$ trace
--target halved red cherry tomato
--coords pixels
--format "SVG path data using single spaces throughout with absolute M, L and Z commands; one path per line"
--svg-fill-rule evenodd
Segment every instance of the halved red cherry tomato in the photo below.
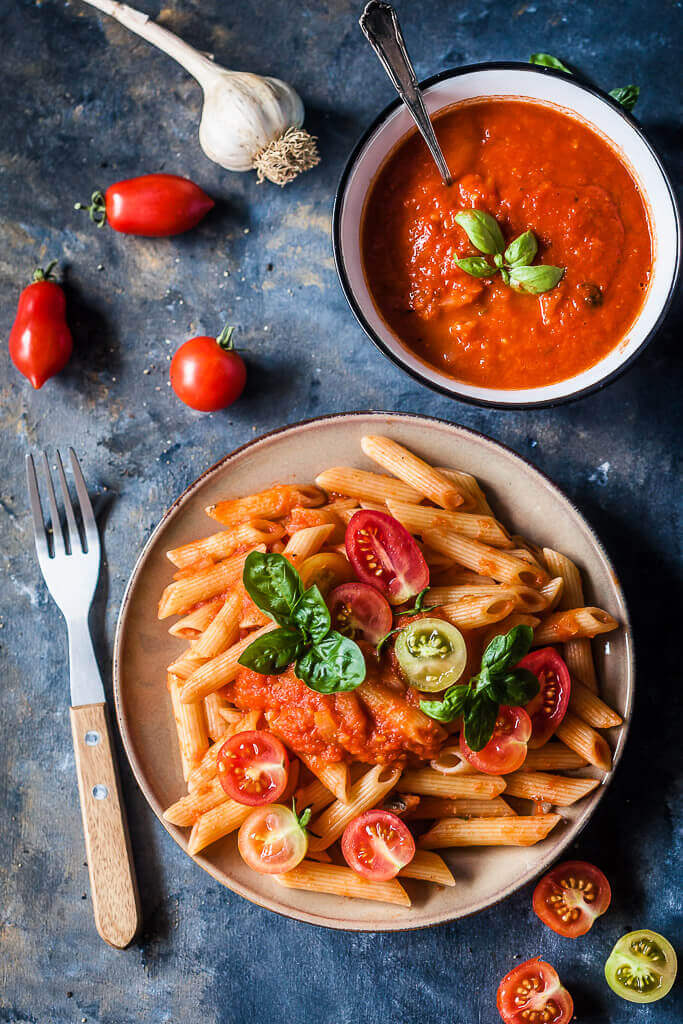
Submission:
M 32 282 L 21 292 L 16 315 L 9 338 L 9 351 L 13 364 L 31 383 L 35 389 L 40 389 L 46 380 L 60 372 L 68 361 L 73 348 L 72 336 L 65 318 L 66 303 L 64 293 L 59 284 L 50 279 L 53 268 L 57 261 L 52 261 L 45 269 L 37 268 L 34 272 Z
M 225 792 L 234 800 L 244 805 L 255 806 L 273 803 L 285 792 L 288 780 L 289 761 L 285 747 L 277 738 L 268 732 L 257 730 L 237 733 L 229 738 L 220 749 L 217 758 L 218 777 Z
M 533 749 L 543 746 L 555 732 L 566 714 L 571 690 L 571 683 L 569 671 L 563 659 L 552 646 L 533 651 L 521 660 L 518 667 L 525 668 L 536 676 L 540 685 L 540 692 L 527 704 L 525 709 L 532 721 L 532 734 L 527 746 Z
M 348 865 L 358 873 L 368 878 L 378 881 L 388 880 L 395 877 L 415 856 L 415 841 L 407 827 L 399 817 L 387 810 L 375 809 L 365 812 L 350 822 L 343 833 L 341 845 L 342 853 Z
M 246 383 L 246 369 L 243 359 L 235 350 L 232 339 L 233 327 L 226 327 L 217 338 L 206 336 L 196 337 L 182 344 L 173 357 L 170 368 L 170 381 L 175 394 L 188 406 L 199 411 L 207 412 L 220 410 L 231 404 L 241 395 Z
M 308 847 L 308 836 L 305 827 L 291 809 L 281 804 L 271 804 L 250 813 L 241 826 L 238 835 L 238 849 L 245 863 L 258 872 L 270 874 L 287 872 L 297 866 L 304 858 Z
M 182 233 L 196 226 L 215 204 L 213 200 L 198 186 L 188 179 L 173 174 L 155 173 L 124 180 L 109 187 L 104 194 L 98 190 L 94 192 L 89 205 L 79 203 L 75 204 L 76 209 L 85 209 L 97 227 L 103 227 L 107 223 L 118 232 L 147 237 L 168 237 Z
M 526 757 L 528 740 L 531 735 L 531 721 L 525 710 L 520 707 L 500 706 L 492 738 L 481 750 L 475 752 L 467 745 L 463 728 L 460 738 L 460 747 L 463 754 L 479 771 L 495 775 L 507 774 L 520 768 Z
M 391 630 L 393 622 L 393 613 L 387 601 L 377 589 L 365 583 L 347 583 L 335 588 L 330 594 L 327 601 L 332 621 L 332 628 L 353 639 L 363 638 L 374 646 Z
M 586 934 L 591 928 L 596 918 L 605 913 L 611 903 L 611 890 L 608 880 L 601 870 L 589 863 L 580 861 L 570 861 L 557 866 L 542 878 L 535 888 L 533 896 L 533 909 L 542 922 L 563 937 L 574 938 Z
M 500 983 L 497 994 L 497 1007 L 505 1024 L 569 1024 L 573 1015 L 573 1001 L 571 995 L 562 985 L 555 969 L 537 956 L 517 966 L 506 975 Z
M 392 605 L 399 605 L 429 586 L 429 570 L 423 555 L 412 536 L 401 523 L 386 513 L 369 510 L 363 510 L 353 515 L 346 529 L 345 542 L 348 557 L 359 579 L 381 591 Z

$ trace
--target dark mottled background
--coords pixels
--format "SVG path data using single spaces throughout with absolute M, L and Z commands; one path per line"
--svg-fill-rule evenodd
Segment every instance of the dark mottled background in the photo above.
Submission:
M 330 213 L 335 184 L 354 139 L 392 95 L 390 84 L 359 33 L 357 0 L 268 1 L 175 0 L 164 7 L 146 0 L 145 9 L 227 66 L 275 74 L 294 83 L 307 105 L 307 125 L 320 136 L 323 165 L 282 191 L 246 175 L 227 174 L 204 158 L 196 139 L 201 92 L 179 66 L 77 0 L 1 0 L 0 205 L 0 328 L 7 337 L 19 292 L 35 264 L 60 256 L 77 348 L 66 372 L 35 394 L 12 367 L 4 345 L 0 354 L 2 633 L 0 720 L 0 1020 L 11 1022 L 129 1024 L 293 1021 L 332 1024 L 496 1022 L 495 989 L 515 958 L 541 953 L 555 963 L 575 998 L 577 1018 L 585 1024 L 680 1021 L 680 994 L 650 1008 L 632 1007 L 609 993 L 601 965 L 619 934 L 644 924 L 675 938 L 680 876 L 676 830 L 681 798 L 675 787 L 681 747 L 680 612 L 677 605 L 677 509 L 681 498 L 675 458 L 680 442 L 680 304 L 634 369 L 604 392 L 560 409 L 512 413 L 479 410 L 433 395 L 389 364 L 370 345 L 352 318 L 337 283 L 330 248 Z M 121 762 L 146 919 L 143 937 L 125 953 L 102 944 L 92 923 L 67 713 L 66 648 L 63 624 L 38 577 L 26 508 L 22 459 L 26 450 L 75 443 L 92 485 L 113 498 L 105 513 L 107 562 L 93 619 L 107 687 L 117 605 L 137 553 L 164 509 L 207 465 L 254 435 L 306 416 L 361 408 L 386 408 L 435 414 L 476 428 L 508 443 L 560 483 L 599 530 L 626 586 L 638 640 L 639 678 L 633 731 L 618 776 L 575 852 L 602 865 L 613 883 L 613 907 L 587 937 L 573 944 L 545 930 L 531 913 L 530 886 L 497 908 L 447 927 L 401 935 L 353 935 L 312 928 L 260 910 L 219 887 L 176 847 L 152 814 Z M 403 0 L 398 6 L 418 72 L 423 77 L 450 66 L 485 59 L 524 59 L 536 49 L 556 53 L 606 88 L 637 81 L 644 91 L 636 112 L 672 173 L 677 169 L 681 6 L 668 0 L 633 2 Z M 194 232 L 178 239 L 150 241 L 97 231 L 72 203 L 122 177 L 161 169 L 189 175 L 218 199 L 218 209 Z M 226 319 L 236 323 L 251 372 L 246 397 L 225 413 L 202 417 L 177 402 L 168 387 L 168 360 L 178 344 L 195 333 L 216 333 Z

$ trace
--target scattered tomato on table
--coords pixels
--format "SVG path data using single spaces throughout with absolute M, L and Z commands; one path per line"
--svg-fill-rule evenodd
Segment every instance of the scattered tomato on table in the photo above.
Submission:
M 232 339 L 234 327 L 225 327 L 218 337 L 200 336 L 193 338 L 181 345 L 173 357 L 170 368 L 170 381 L 175 394 L 188 406 L 199 411 L 207 412 L 220 410 L 232 404 L 243 392 L 246 382 L 246 367 L 242 358 L 235 350 Z
M 21 292 L 16 316 L 9 338 L 9 352 L 14 365 L 31 383 L 35 389 L 41 388 L 45 381 L 62 370 L 71 356 L 73 345 L 72 336 L 66 321 L 66 302 L 64 292 L 58 283 L 50 278 L 57 261 L 52 261 L 45 269 L 37 268 L 34 272 L 32 282 Z
M 93 192 L 90 204 L 76 203 L 74 208 L 87 210 L 92 221 L 100 228 L 108 224 L 118 232 L 146 237 L 168 237 L 183 233 L 196 226 L 215 205 L 213 200 L 197 185 L 188 179 L 177 175 L 158 173 L 127 179 L 110 186 L 104 194 L 98 190 Z
M 569 861 L 558 865 L 545 875 L 536 886 L 533 896 L 533 910 L 545 925 L 564 937 L 576 938 L 587 933 L 596 919 L 608 910 L 611 900 L 611 887 L 604 873 L 594 865 L 581 861 Z
M 561 982 L 556 970 L 546 962 L 535 956 L 512 969 L 500 982 L 497 995 L 497 1006 L 501 1017 L 505 1024 L 569 1024 L 573 1015 L 573 999 Z
M 648 1003 L 656 1001 L 667 995 L 673 986 L 677 973 L 677 958 L 674 948 L 665 937 L 647 928 L 642 928 L 622 936 L 615 945 L 605 965 L 605 974 L 607 982 L 614 992 L 627 1001 L 638 1003 Z

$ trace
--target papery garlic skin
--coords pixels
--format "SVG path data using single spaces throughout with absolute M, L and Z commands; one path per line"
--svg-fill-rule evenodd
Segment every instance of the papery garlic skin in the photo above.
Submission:
M 253 169 L 256 157 L 274 141 L 278 139 L 291 127 L 300 128 L 304 119 L 303 103 L 294 89 L 279 79 L 259 76 L 248 72 L 231 72 L 214 66 L 212 75 L 203 82 L 204 104 L 199 131 L 199 142 L 207 157 L 228 170 L 241 172 Z

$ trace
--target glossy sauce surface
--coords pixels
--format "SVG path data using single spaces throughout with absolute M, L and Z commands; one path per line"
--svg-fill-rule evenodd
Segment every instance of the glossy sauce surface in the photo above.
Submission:
M 455 181 L 446 189 L 421 137 L 412 132 L 391 154 L 372 185 L 363 216 L 361 245 L 366 279 L 379 313 L 400 339 L 422 359 L 458 380 L 485 387 L 511 389 L 541 386 L 569 378 L 597 363 L 626 336 L 644 301 L 652 265 L 652 246 L 646 209 L 636 183 L 614 150 L 590 128 L 556 109 L 528 101 L 492 99 L 451 108 L 436 119 L 436 131 Z M 479 255 L 454 216 L 467 207 L 485 210 L 499 221 L 507 244 L 528 228 L 534 232 L 540 248 L 534 261 L 567 268 L 561 283 L 542 296 L 515 293 L 498 275 L 478 280 L 456 267 L 453 257 Z

